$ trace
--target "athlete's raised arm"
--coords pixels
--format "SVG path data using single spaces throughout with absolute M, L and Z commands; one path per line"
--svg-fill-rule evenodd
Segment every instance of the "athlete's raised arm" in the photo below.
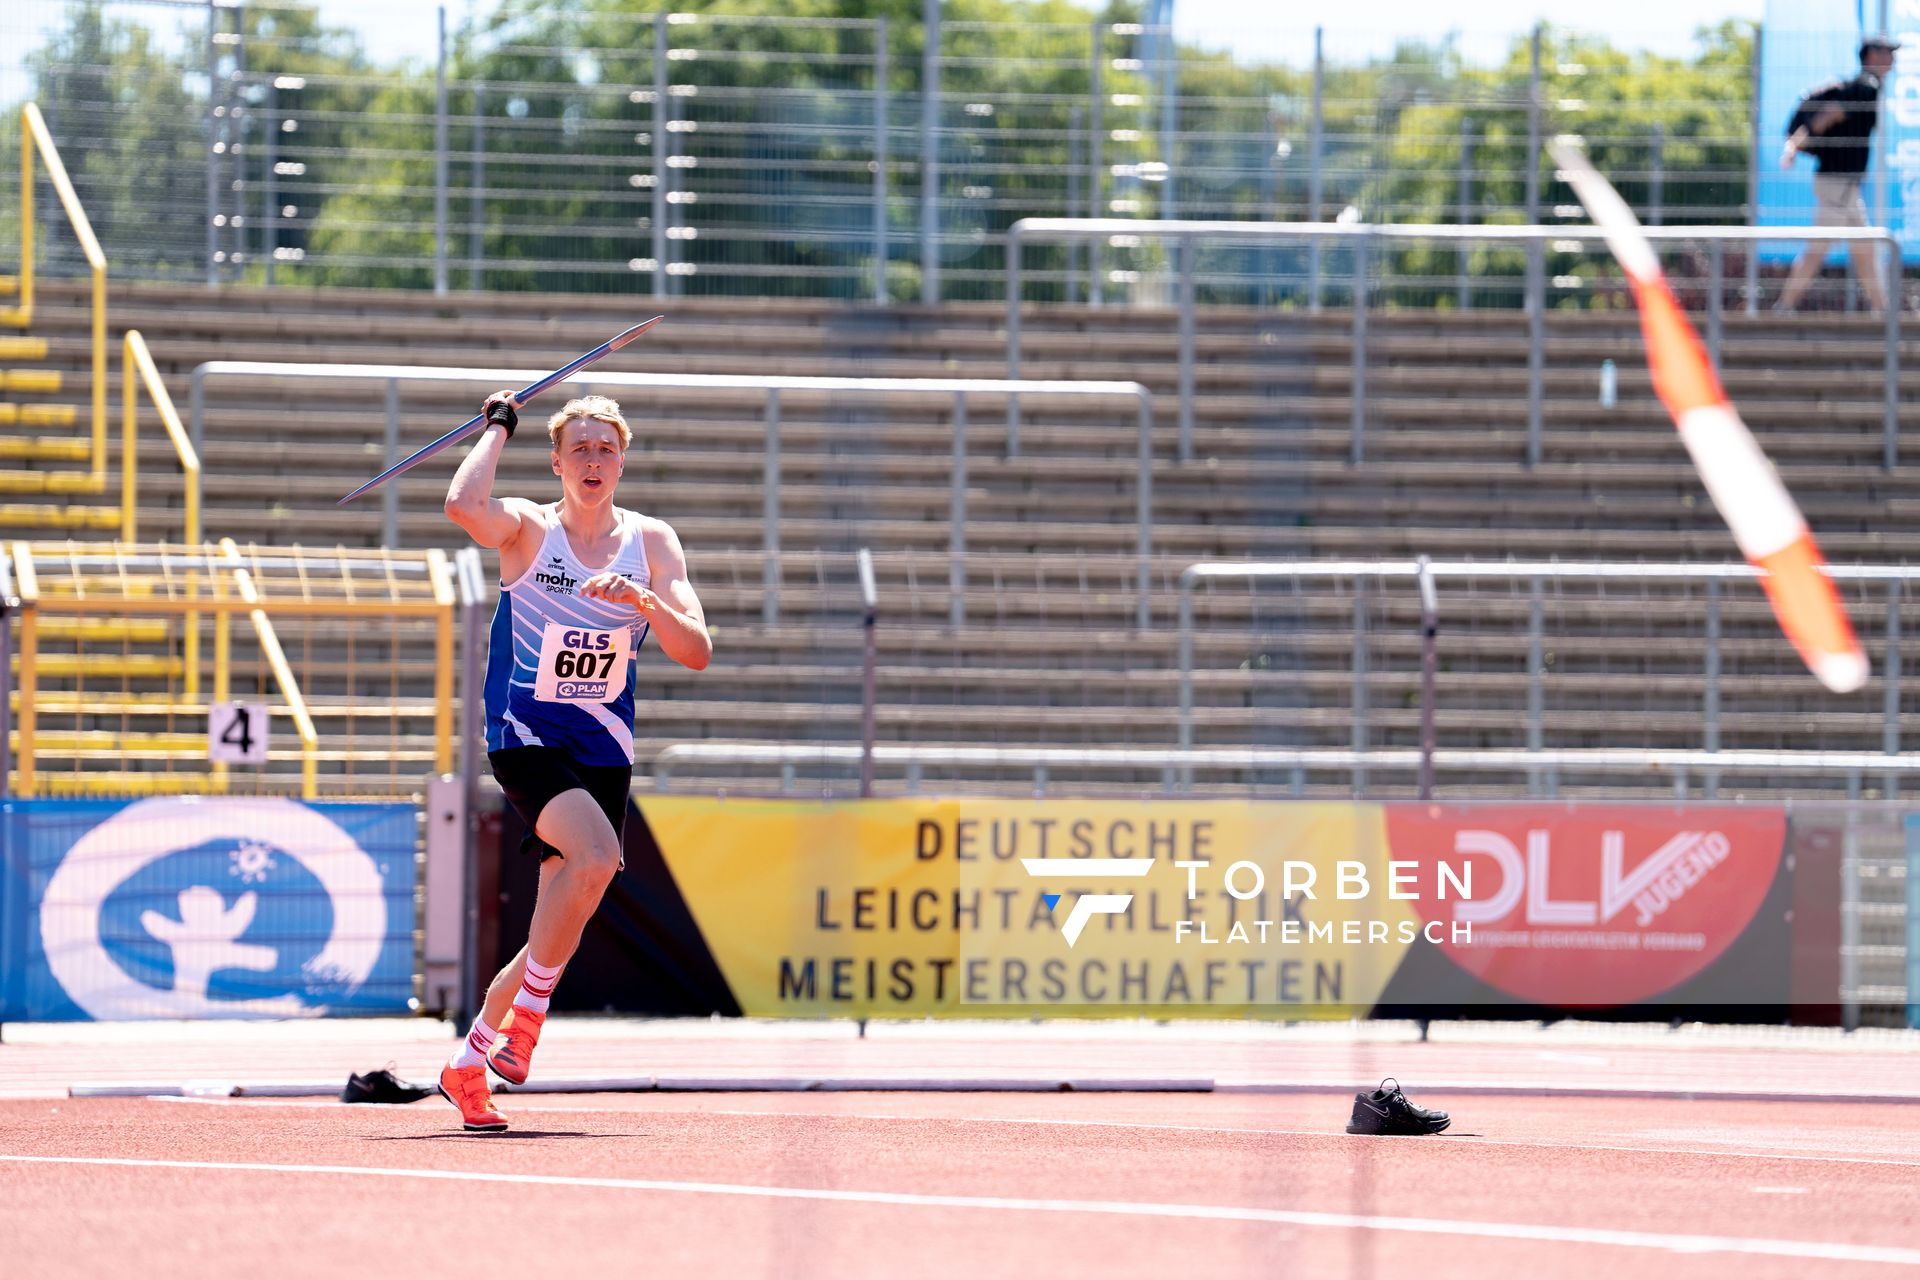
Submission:
M 522 534 L 535 505 L 523 499 L 493 497 L 492 492 L 498 460 L 518 421 L 512 392 L 502 391 L 488 397 L 483 410 L 489 423 L 453 478 L 443 507 L 447 517 L 466 531 L 481 547 L 499 548 Z

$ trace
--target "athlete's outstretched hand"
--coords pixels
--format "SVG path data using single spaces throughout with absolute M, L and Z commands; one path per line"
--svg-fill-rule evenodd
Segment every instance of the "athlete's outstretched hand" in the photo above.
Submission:
M 646 616 L 652 614 L 663 605 L 658 596 L 646 588 L 640 587 L 623 575 L 608 571 L 596 574 L 585 583 L 581 590 L 582 598 L 599 599 L 614 604 L 628 604 Z

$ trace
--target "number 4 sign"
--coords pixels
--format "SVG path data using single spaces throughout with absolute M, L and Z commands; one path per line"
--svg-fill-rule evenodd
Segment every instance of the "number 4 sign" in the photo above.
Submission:
M 267 763 L 269 720 L 266 704 L 233 702 L 216 702 L 209 705 L 208 756 L 211 761 L 229 763 L 263 764 Z

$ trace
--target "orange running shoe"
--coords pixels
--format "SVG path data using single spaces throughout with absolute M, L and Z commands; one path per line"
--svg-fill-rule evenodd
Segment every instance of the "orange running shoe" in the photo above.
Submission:
M 459 1109 L 465 1130 L 471 1132 L 502 1132 L 509 1128 L 508 1120 L 497 1109 L 491 1097 L 484 1066 L 457 1068 L 449 1065 L 443 1068 L 439 1078 L 438 1091 Z
M 503 1039 L 496 1047 L 489 1061 L 495 1073 L 510 1084 L 523 1085 L 529 1077 L 532 1055 L 540 1034 L 546 1015 L 520 1006 L 513 1006 L 500 1031 Z

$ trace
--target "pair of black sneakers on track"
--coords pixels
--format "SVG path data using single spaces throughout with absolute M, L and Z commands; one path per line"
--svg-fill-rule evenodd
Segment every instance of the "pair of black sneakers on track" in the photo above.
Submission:
M 1376 1090 L 1356 1094 L 1351 1118 L 1346 1128 L 1346 1133 L 1373 1136 L 1409 1136 L 1441 1133 L 1451 1124 L 1451 1118 L 1446 1112 L 1425 1109 L 1412 1104 L 1404 1095 L 1397 1080 L 1388 1077 Z

